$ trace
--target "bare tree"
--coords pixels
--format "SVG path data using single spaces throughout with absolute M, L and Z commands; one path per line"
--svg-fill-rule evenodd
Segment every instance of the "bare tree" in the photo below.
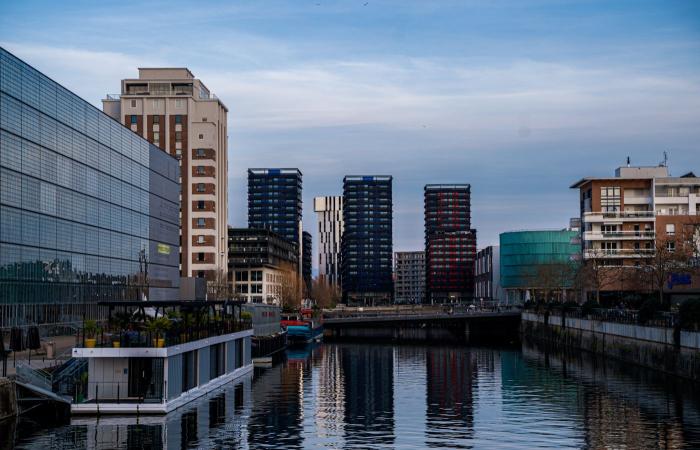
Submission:
M 689 274 L 697 271 L 692 259 L 698 255 L 698 243 L 697 239 L 698 227 L 696 223 L 688 223 L 675 233 L 671 235 L 657 236 L 652 254 L 643 260 L 643 266 L 641 270 L 644 275 L 650 282 L 653 290 L 657 292 L 659 301 L 663 304 L 664 296 L 664 288 L 673 274 Z
M 283 308 L 297 309 L 301 306 L 303 281 L 297 270 L 295 265 L 285 263 L 280 266 L 281 273 L 280 292 L 280 303 Z
M 573 261 L 569 262 L 562 262 L 551 264 L 543 264 L 536 266 L 533 278 L 533 286 L 543 291 L 544 295 L 544 300 L 548 302 L 556 298 L 564 298 L 567 290 L 573 287 L 576 276 L 577 268 L 577 264 Z
M 581 287 L 584 292 L 589 291 L 594 291 L 596 296 L 596 302 L 600 304 L 600 293 L 607 288 L 611 287 L 619 280 L 618 276 L 619 266 L 612 266 L 608 264 L 609 259 L 604 249 L 588 249 L 586 257 L 580 266 L 576 278 L 576 283 Z
M 340 299 L 340 293 L 336 285 L 329 283 L 321 274 L 318 277 L 312 280 L 312 297 L 320 308 L 334 308 Z
M 232 282 L 231 284 L 228 278 L 228 272 L 222 269 L 220 270 L 216 270 L 212 278 L 207 281 L 208 297 L 213 300 L 225 300 L 233 297 Z

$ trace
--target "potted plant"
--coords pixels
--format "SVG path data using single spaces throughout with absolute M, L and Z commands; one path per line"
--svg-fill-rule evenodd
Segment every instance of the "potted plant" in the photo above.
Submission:
M 96 345 L 96 336 L 98 333 L 98 329 L 97 324 L 95 320 L 85 320 L 83 330 L 85 338 L 85 346 L 88 348 L 94 348 Z
M 164 333 L 170 328 L 171 324 L 170 320 L 165 317 L 159 317 L 151 320 L 148 324 L 148 331 L 154 336 L 153 341 L 154 347 L 161 348 L 165 346 L 165 342 Z
M 118 335 L 113 333 L 112 338 L 112 344 L 114 348 L 118 348 L 121 346 L 122 336 L 123 332 L 128 328 L 132 320 L 131 313 L 125 311 L 116 313 L 110 320 L 110 324 L 114 332 L 115 327 L 118 331 Z

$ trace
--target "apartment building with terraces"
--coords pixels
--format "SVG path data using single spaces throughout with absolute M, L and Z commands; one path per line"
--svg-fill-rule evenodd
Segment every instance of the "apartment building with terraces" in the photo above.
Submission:
M 571 185 L 571 189 L 578 189 L 580 194 L 582 253 L 584 260 L 597 259 L 605 266 L 636 267 L 655 254 L 658 245 L 666 246 L 668 251 L 673 251 L 676 244 L 675 237 L 688 232 L 697 232 L 697 226 L 700 221 L 700 178 L 691 172 L 674 178 L 664 164 L 656 167 L 618 167 L 613 177 L 592 177 L 584 178 Z M 694 286 L 698 281 L 685 278 L 685 284 Z M 618 284 L 611 290 L 628 290 Z

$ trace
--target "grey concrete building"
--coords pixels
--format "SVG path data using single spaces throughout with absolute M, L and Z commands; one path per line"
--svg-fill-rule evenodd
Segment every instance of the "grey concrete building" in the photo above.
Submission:
M 394 260 L 395 264 L 394 276 L 395 300 L 396 303 L 412 304 L 418 304 L 423 302 L 425 295 L 425 251 L 410 251 L 408 252 L 395 252 Z

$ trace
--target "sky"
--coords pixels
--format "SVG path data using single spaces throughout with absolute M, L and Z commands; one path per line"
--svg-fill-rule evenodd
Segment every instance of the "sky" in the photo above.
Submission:
M 634 165 L 657 165 L 668 151 L 670 173 L 700 172 L 700 1 L 596 0 L 329 1 L 321 0 L 199 2 L 0 1 L 0 45 L 98 107 L 106 93 L 119 93 L 120 79 L 137 77 L 137 67 L 160 66 L 189 67 L 229 108 L 229 225 L 246 226 L 246 170 L 250 167 L 299 167 L 303 173 L 304 229 L 316 230 L 313 196 L 341 194 L 344 174 L 388 174 L 394 176 L 394 251 L 423 249 L 423 185 L 430 183 L 470 183 L 472 188 L 472 220 L 480 248 L 497 243 L 499 232 L 521 229 L 562 228 L 578 213 L 578 196 L 569 186 L 584 176 L 608 176 L 629 157 Z

